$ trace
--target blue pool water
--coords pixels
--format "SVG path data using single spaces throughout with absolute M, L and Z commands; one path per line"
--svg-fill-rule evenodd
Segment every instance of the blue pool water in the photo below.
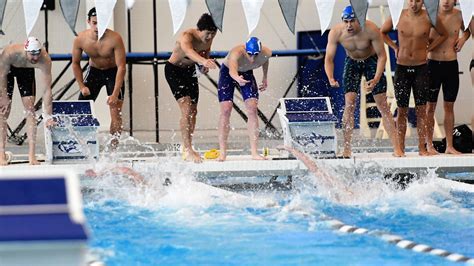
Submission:
M 235 265 L 450 265 L 455 263 L 436 256 L 405 250 L 388 243 L 373 235 L 362 235 L 346 234 L 334 231 L 326 221 L 330 217 L 368 230 L 396 234 L 406 239 L 469 256 L 474 258 L 474 193 L 451 190 L 440 185 L 433 178 L 412 185 L 404 191 L 393 190 L 379 182 L 365 183 L 348 195 L 335 200 L 334 191 L 317 183 L 312 175 L 294 180 L 295 189 L 287 192 L 251 193 L 234 196 L 192 181 L 191 177 L 185 175 L 176 179 L 170 187 L 162 187 L 159 181 L 146 188 L 136 187 L 113 176 L 94 182 L 95 191 L 85 194 L 85 211 L 92 237 L 90 244 L 94 252 L 108 265 L 192 265 L 196 264 Z

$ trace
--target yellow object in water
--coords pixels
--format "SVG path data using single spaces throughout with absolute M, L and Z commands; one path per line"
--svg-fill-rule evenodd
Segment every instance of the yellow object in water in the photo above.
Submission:
M 204 154 L 204 158 L 207 159 L 217 159 L 219 157 L 220 153 L 217 149 L 212 149 L 210 150 L 205 152 Z

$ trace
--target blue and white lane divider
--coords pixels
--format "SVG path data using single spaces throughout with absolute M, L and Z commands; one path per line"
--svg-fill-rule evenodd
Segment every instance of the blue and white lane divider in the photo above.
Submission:
M 401 248 L 414 251 L 414 252 L 425 253 L 438 256 L 454 262 L 463 262 L 467 264 L 474 265 L 474 258 L 467 257 L 463 255 L 456 253 L 452 253 L 448 251 L 431 247 L 431 246 L 404 239 L 400 236 L 392 234 L 375 231 L 371 231 L 367 229 L 345 224 L 339 220 L 333 219 L 329 219 L 325 221 L 334 229 L 341 232 L 345 233 L 362 235 L 366 234 L 369 235 L 373 235 L 389 243 Z

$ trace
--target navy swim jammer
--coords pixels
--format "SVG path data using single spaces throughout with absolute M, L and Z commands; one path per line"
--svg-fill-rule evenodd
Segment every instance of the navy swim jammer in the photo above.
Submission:
M 360 89 L 360 84 L 362 75 L 364 75 L 367 81 L 373 80 L 377 70 L 377 56 L 373 55 L 363 60 L 356 60 L 346 56 L 344 67 L 343 78 L 344 83 L 345 93 L 352 92 L 359 93 Z M 381 78 L 372 91 L 372 94 L 375 95 L 386 92 L 387 87 L 386 83 L 386 79 L 383 74 Z
M 219 102 L 228 101 L 233 101 L 234 90 L 236 86 L 240 85 L 230 76 L 229 72 L 229 68 L 223 64 L 220 69 L 220 73 L 218 85 L 218 94 Z M 253 74 L 253 69 L 245 72 L 239 72 L 238 74 L 242 76 L 246 80 L 251 81 L 243 86 L 240 86 L 241 91 L 244 101 L 250 98 L 254 98 L 258 99 L 259 96 L 257 84 L 255 78 Z

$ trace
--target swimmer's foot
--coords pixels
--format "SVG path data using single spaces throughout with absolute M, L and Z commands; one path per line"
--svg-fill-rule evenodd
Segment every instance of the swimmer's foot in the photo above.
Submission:
M 426 143 L 419 143 L 418 149 L 419 151 L 419 155 L 422 156 L 431 156 L 433 155 L 429 153 L 427 148 L 425 144 Z
M 404 157 L 406 156 L 403 150 L 399 149 L 395 149 L 392 155 L 395 157 Z
M 0 166 L 4 166 L 8 165 L 9 161 L 6 154 L 4 153 L 0 153 Z
M 344 151 L 342 155 L 343 158 L 350 158 L 352 154 L 351 155 L 351 151 Z
M 350 154 L 348 157 L 345 153 L 338 153 L 335 158 L 338 159 L 349 159 L 351 158 Z
M 198 152 L 192 151 L 188 151 L 187 153 L 186 151 L 185 160 L 187 161 L 191 161 L 195 163 L 202 163 L 202 159 Z
M 32 165 L 40 165 L 40 162 L 34 157 L 30 157 L 29 160 L 29 164 Z
M 430 156 L 439 155 L 439 152 L 431 145 L 432 146 L 428 145 L 427 146 L 427 151 Z
M 252 160 L 267 160 L 267 158 L 262 156 L 257 153 L 258 154 L 252 154 Z
M 422 156 L 431 156 L 428 151 L 423 149 L 424 150 L 419 150 L 419 155 Z
M 225 161 L 226 159 L 226 152 L 223 152 L 221 151 L 219 156 L 217 160 L 221 162 Z
M 445 153 L 445 154 L 449 154 L 458 155 L 462 154 L 462 153 L 458 151 L 453 147 L 447 147 Z

